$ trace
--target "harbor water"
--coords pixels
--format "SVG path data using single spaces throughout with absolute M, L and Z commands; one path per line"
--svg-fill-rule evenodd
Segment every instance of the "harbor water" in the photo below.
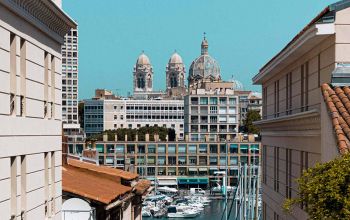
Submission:
M 209 206 L 205 206 L 204 210 L 201 213 L 201 214 L 196 217 L 192 218 L 170 218 L 164 217 L 160 218 L 146 217 L 142 217 L 142 219 L 147 220 L 163 219 L 161 220 L 169 219 L 184 219 L 203 220 L 221 220 L 222 215 L 224 215 L 222 219 L 224 220 L 225 218 L 224 210 L 225 208 L 225 201 L 223 200 L 212 200 L 212 201 Z M 234 219 L 233 214 L 234 216 L 234 210 L 232 210 L 231 217 L 228 219 Z M 231 205 L 231 201 L 233 200 L 229 200 L 228 205 L 229 206 Z

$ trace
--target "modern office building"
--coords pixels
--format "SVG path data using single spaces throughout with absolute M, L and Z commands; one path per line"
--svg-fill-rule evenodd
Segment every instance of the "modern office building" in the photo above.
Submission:
M 28 5 L 28 1 L 21 0 L 15 1 L 0 1 L 0 127 L 0 213 L 1 219 L 61 219 L 62 194 L 61 179 L 61 154 L 62 150 L 61 139 L 62 132 L 61 111 L 61 47 L 65 35 L 72 28 L 76 28 L 75 22 L 52 1 L 31 0 Z
M 145 178 L 152 180 L 157 178 L 159 185 L 176 186 L 182 187 L 199 186 L 205 188 L 211 186 L 215 186 L 216 181 L 223 180 L 214 173 L 217 171 L 224 171 L 226 166 L 226 159 L 229 176 L 228 183 L 232 186 L 237 186 L 239 168 L 245 164 L 251 165 L 254 175 L 258 175 L 258 168 L 260 157 L 260 143 L 256 142 L 237 142 L 229 141 L 225 142 L 211 141 L 204 142 L 194 141 L 179 141 L 175 142 L 157 141 L 149 141 L 146 136 L 146 141 L 98 141 L 93 143 L 77 142 L 72 142 L 68 143 L 68 152 L 72 155 L 82 155 L 83 150 L 90 149 L 95 149 L 98 153 L 97 157 L 99 164 L 134 172 Z
M 219 139 L 232 140 L 236 137 L 238 131 L 239 119 L 238 97 L 234 93 L 232 82 L 226 82 L 221 80 L 220 69 L 219 65 L 216 60 L 211 57 L 208 52 L 208 48 L 209 44 L 205 36 L 201 44 L 201 55 L 192 62 L 189 72 L 188 82 L 189 80 L 189 91 L 184 100 L 185 106 L 185 115 L 184 119 L 185 129 L 185 134 L 188 134 L 191 141 L 199 141 L 207 140 L 214 141 Z
M 314 166 L 318 162 L 325 162 L 349 150 L 349 134 L 348 130 L 349 122 L 345 121 L 344 113 L 349 111 L 346 107 L 349 101 L 347 97 L 349 93 L 345 86 L 350 84 L 350 40 L 349 36 L 350 26 L 350 0 L 345 0 L 328 6 L 318 15 L 275 56 L 265 65 L 261 68 L 259 72 L 253 79 L 254 83 L 262 85 L 263 97 L 263 119 L 256 123 L 261 129 L 263 152 L 262 162 L 263 166 L 262 174 L 263 200 L 263 219 L 308 219 L 305 209 L 305 203 L 295 207 L 290 215 L 283 211 L 282 206 L 287 198 L 294 198 L 298 196 L 298 186 L 295 180 L 299 177 L 304 169 Z
M 164 99 L 148 100 L 122 99 L 113 95 L 110 93 L 106 95 L 100 90 L 96 90 L 96 98 L 89 100 L 85 100 L 84 105 L 84 129 L 87 135 L 88 136 L 102 132 L 106 130 L 114 130 L 120 128 L 131 128 L 133 129 L 142 127 L 155 126 L 169 128 L 173 128 L 179 140 L 184 138 L 184 109 L 183 100 L 168 100 Z
M 65 134 L 71 134 L 78 133 L 80 128 L 78 114 L 78 29 L 73 29 L 68 33 L 67 33 L 64 39 L 64 44 L 62 47 L 62 117 L 63 127 Z

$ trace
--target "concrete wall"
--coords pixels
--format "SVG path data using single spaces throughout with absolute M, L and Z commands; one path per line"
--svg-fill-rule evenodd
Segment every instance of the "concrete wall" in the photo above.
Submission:
M 12 215 L 20 216 L 22 211 L 26 219 L 45 219 L 45 200 L 48 206 L 46 217 L 50 216 L 55 219 L 60 219 L 61 194 L 61 75 L 60 44 L 5 8 L 0 3 L 0 104 L 0 189 L 0 219 L 10 219 Z M 10 116 L 10 93 L 15 94 L 15 112 Z M 47 103 L 47 114 L 44 116 L 44 103 Z M 21 96 L 23 97 L 23 111 L 21 111 Z

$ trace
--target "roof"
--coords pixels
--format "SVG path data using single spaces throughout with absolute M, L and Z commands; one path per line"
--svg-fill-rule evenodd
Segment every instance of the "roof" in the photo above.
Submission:
M 343 0 L 330 5 L 325 8 L 312 20 L 289 42 L 284 48 L 271 59 L 261 68 L 259 72 L 254 78 L 258 75 L 268 66 L 281 54 L 289 47 L 295 42 L 311 27 L 315 24 L 320 22 L 328 22 L 328 17 L 329 19 L 328 13 L 341 10 L 345 8 L 350 7 L 350 0 Z M 323 20 L 324 17 L 324 21 Z
M 97 166 L 93 164 L 88 163 L 73 159 L 68 159 L 67 161 L 68 165 L 70 165 L 74 167 L 81 168 L 101 173 L 115 177 L 118 177 L 127 180 L 133 180 L 137 178 L 138 176 L 137 174 L 133 173 L 132 173 L 118 169 L 116 169 L 104 166 Z
M 137 184 L 136 184 L 134 188 L 136 193 L 136 194 L 141 195 L 145 193 L 147 189 L 151 186 L 151 182 L 150 180 L 142 179 L 143 180 L 139 180 Z
M 328 110 L 330 113 L 334 130 L 336 136 L 338 148 L 340 154 L 344 154 L 350 151 L 350 93 L 350 89 L 348 86 L 340 87 L 337 86 L 333 88 L 327 84 L 323 84 L 321 88 L 322 90 L 322 94 Z
M 132 190 L 132 188 L 124 185 L 120 184 L 120 180 L 110 175 L 105 174 L 86 169 L 75 167 L 76 166 L 65 165 L 62 169 L 62 187 L 63 191 L 71 193 L 93 200 L 98 201 L 104 204 L 109 204 L 120 196 Z

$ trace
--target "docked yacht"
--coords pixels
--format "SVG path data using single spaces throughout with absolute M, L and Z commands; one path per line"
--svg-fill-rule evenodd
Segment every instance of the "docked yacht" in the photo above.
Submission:
M 201 213 L 195 210 L 193 210 L 180 206 L 169 206 L 168 208 L 168 212 L 167 217 L 172 218 L 193 218 L 199 215 Z

